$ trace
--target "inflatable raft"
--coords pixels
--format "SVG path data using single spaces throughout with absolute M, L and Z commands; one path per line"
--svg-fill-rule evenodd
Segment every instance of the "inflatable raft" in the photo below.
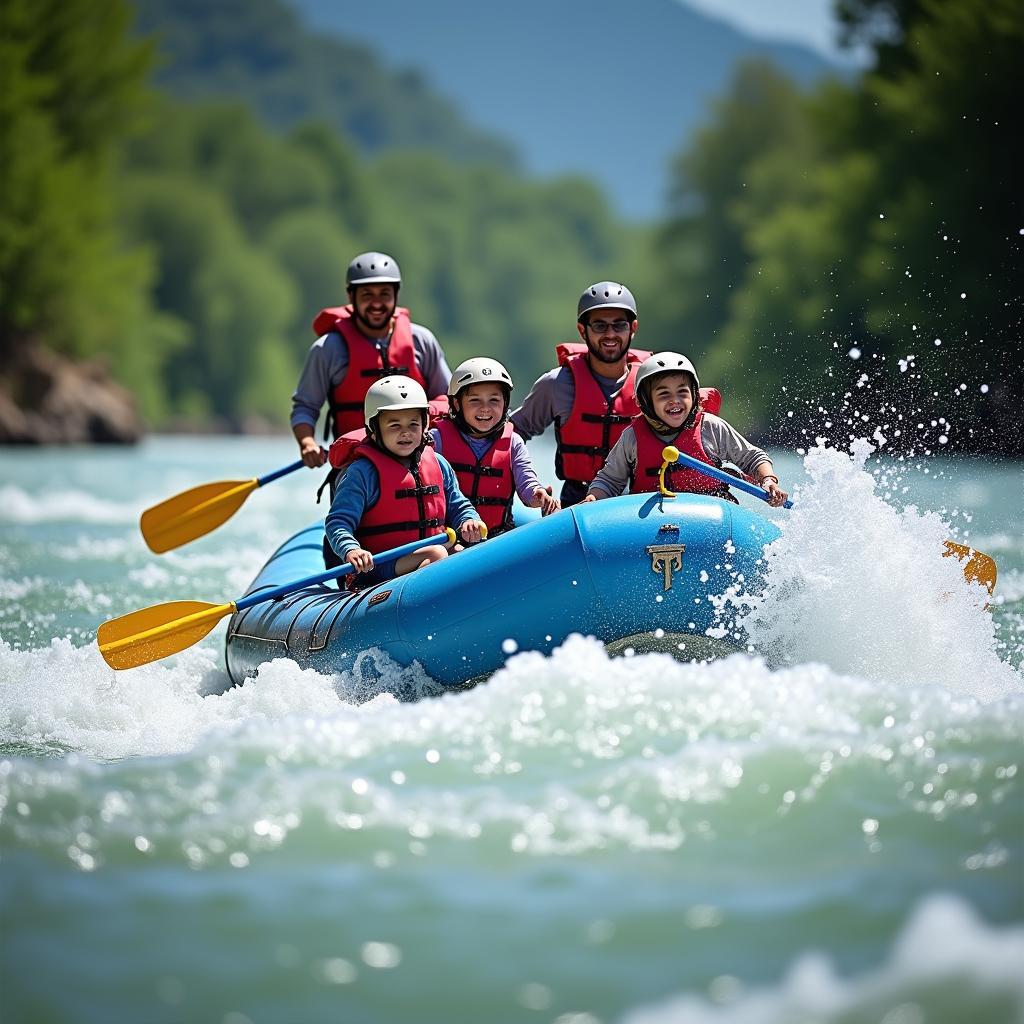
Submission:
M 779 535 L 778 527 L 742 507 L 711 497 L 687 494 L 671 499 L 641 493 L 580 505 L 528 524 L 405 576 L 352 593 L 326 583 L 236 612 L 228 622 L 225 661 L 233 684 L 238 684 L 272 659 L 285 658 L 327 674 L 353 670 L 364 651 L 381 651 L 401 667 L 416 663 L 443 687 L 458 687 L 498 669 L 513 650 L 550 652 L 571 634 L 593 635 L 612 647 L 660 648 L 700 657 L 712 631 L 716 644 L 735 650 L 746 642 L 735 630 L 724 635 L 710 596 L 720 595 L 740 580 L 747 590 L 758 586 L 763 546 Z M 274 553 L 252 583 L 246 596 L 322 571 L 322 523 L 295 534 Z

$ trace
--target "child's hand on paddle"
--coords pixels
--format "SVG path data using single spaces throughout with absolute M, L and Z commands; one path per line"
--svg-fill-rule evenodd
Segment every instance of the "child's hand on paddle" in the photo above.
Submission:
M 487 533 L 487 529 L 484 523 L 478 520 L 471 520 L 459 526 L 459 535 L 464 542 L 469 543 L 476 543 L 485 539 Z
M 782 490 L 779 486 L 778 482 L 770 478 L 767 482 L 761 484 L 768 494 L 767 503 L 773 507 L 781 507 L 788 498 L 788 493 Z
M 373 558 L 372 553 L 367 550 L 361 548 L 357 548 L 347 553 L 345 557 L 346 562 L 352 566 L 357 573 L 362 573 L 367 572 L 373 568 Z

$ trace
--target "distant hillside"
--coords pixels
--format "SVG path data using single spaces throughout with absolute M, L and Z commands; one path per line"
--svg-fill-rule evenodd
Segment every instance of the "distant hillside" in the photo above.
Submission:
M 135 0 L 140 32 L 158 36 L 160 57 L 155 83 L 181 99 L 194 100 L 229 96 L 247 101 L 266 122 L 283 129 L 310 118 L 322 119 L 344 133 L 369 155 L 390 148 L 429 149 L 456 160 L 515 166 L 517 158 L 511 146 L 467 123 L 452 101 L 439 97 L 416 71 L 391 72 L 365 45 L 316 34 L 304 27 L 297 13 L 282 0 Z
M 350 0 L 291 0 L 314 27 L 369 43 L 390 62 L 421 69 L 469 118 L 515 144 L 531 171 L 547 174 L 587 172 L 604 188 L 618 208 L 629 215 L 650 218 L 664 211 L 668 161 L 707 113 L 708 99 L 722 92 L 738 58 L 765 56 L 800 83 L 810 82 L 835 69 L 811 49 L 759 39 L 672 0 L 520 0 L 486 4 L 475 0 L 390 0 L 385 4 L 367 4 Z

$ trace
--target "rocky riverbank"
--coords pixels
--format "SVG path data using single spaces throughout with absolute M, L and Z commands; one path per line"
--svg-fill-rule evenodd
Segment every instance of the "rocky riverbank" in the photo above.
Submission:
M 48 444 L 134 444 L 144 435 L 144 425 L 131 392 L 114 382 L 102 361 L 74 362 L 40 345 L 30 345 L 22 347 L 0 372 L 0 444 L 21 445 Z

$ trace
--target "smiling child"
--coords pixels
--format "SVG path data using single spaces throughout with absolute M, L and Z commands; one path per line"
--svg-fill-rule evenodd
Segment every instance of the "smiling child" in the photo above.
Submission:
M 402 575 L 448 556 L 444 544 L 429 545 L 397 559 L 375 561 L 375 556 L 388 549 L 436 534 L 450 525 L 466 543 L 483 540 L 486 531 L 473 506 L 460 491 L 452 467 L 427 444 L 425 434 L 428 404 L 425 392 L 414 379 L 392 374 L 371 385 L 364 401 L 365 436 L 345 435 L 331 446 L 331 465 L 348 467 L 338 486 L 325 525 L 326 537 L 339 558 L 363 575 L 359 585 L 368 585 Z
M 749 442 L 722 418 L 701 409 L 699 378 L 691 361 L 677 352 L 660 352 L 641 363 L 636 375 L 636 393 L 641 412 L 624 431 L 592 483 L 585 501 L 593 501 L 621 494 L 628 488 L 633 493 L 658 491 L 664 448 L 672 444 L 681 452 L 716 468 L 729 461 L 766 490 L 769 504 L 780 507 L 788 496 L 780 487 L 768 454 Z M 696 470 L 678 466 L 666 472 L 665 483 L 674 491 L 708 494 L 736 502 L 726 485 Z
M 560 504 L 538 478 L 524 440 L 514 430 L 508 419 L 512 380 L 504 366 L 496 360 L 477 356 L 461 363 L 454 372 L 448 389 L 450 412 L 433 430 L 435 450 L 447 459 L 455 471 L 460 488 L 477 510 L 493 536 L 513 527 L 513 499 L 516 492 L 526 507 L 540 508 L 542 517 L 558 511 Z

